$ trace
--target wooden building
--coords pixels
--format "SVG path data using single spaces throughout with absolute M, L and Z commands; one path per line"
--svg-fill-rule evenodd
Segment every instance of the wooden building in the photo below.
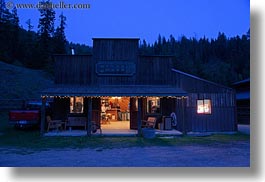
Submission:
M 250 124 L 250 78 L 237 82 L 232 84 L 232 89 L 233 87 L 236 91 L 236 97 L 237 111 L 237 115 L 238 123 L 241 124 Z
M 150 116 L 157 117 L 157 123 L 162 123 L 165 116 L 169 116 L 175 113 L 177 124 L 176 129 L 184 133 L 189 132 L 210 132 L 233 131 L 237 131 L 236 114 L 235 93 L 233 89 L 214 83 L 180 71 L 173 68 L 173 56 L 139 56 L 138 51 L 139 39 L 107 39 L 97 38 L 93 40 L 93 55 L 55 55 L 55 86 L 43 91 L 43 104 L 48 96 L 54 98 L 54 113 L 53 117 L 56 119 L 65 119 L 70 116 L 82 116 L 87 118 L 87 131 L 89 136 L 91 133 L 89 127 L 92 121 L 96 122 L 101 128 L 102 113 L 107 113 L 111 115 L 109 119 L 117 119 L 118 115 L 114 112 L 120 109 L 121 118 L 127 118 L 130 123 L 130 129 L 136 129 L 140 135 L 141 130 L 142 120 L 146 120 Z M 42 127 L 41 132 L 44 132 L 46 118 L 42 117 Z M 120 99 L 123 102 L 115 102 Z M 156 128 L 160 127 L 156 124 Z

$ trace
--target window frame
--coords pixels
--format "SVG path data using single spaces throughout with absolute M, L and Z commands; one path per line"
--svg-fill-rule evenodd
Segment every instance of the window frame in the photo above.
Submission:
M 196 110 L 197 114 L 202 115 L 211 115 L 212 113 L 212 103 L 211 99 L 197 99 L 196 105 L 197 104 Z M 208 111 L 205 110 L 208 109 Z
M 147 98 L 146 113 L 149 114 L 161 114 L 161 98 L 157 97 L 147 97 Z M 149 107 L 151 106 L 149 102 L 149 101 L 153 102 L 155 100 L 156 111 L 158 110 L 158 112 L 153 112 L 152 113 L 152 108 Z
M 75 97 L 70 97 L 70 106 L 69 104 L 70 110 L 70 114 L 83 114 L 84 112 L 84 97 L 80 97 L 74 96 Z M 78 98 L 82 100 L 80 101 L 81 103 L 81 110 L 80 112 L 74 111 L 76 106 L 73 106 L 80 102 L 76 101 Z

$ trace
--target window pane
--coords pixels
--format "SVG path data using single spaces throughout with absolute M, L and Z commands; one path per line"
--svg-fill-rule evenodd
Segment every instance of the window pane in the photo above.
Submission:
M 148 97 L 147 100 L 147 113 L 160 113 L 160 98 L 158 97 Z
M 203 100 L 197 100 L 197 113 L 200 114 L 204 113 L 204 107 Z
M 83 97 L 71 97 L 70 100 L 70 113 L 83 113 Z
M 204 113 L 207 114 L 211 114 L 211 100 L 204 100 Z

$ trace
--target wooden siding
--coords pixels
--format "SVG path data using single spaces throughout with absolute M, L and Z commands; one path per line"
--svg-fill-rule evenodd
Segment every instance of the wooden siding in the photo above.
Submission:
M 176 72 L 172 71 L 175 73 L 174 84 L 175 85 L 180 88 L 181 88 L 187 92 L 192 93 L 231 93 L 235 91 L 231 88 L 226 87 L 209 81 L 205 80 L 199 78 L 185 73 Z
M 64 84 L 87 85 L 161 85 L 174 85 L 175 75 L 171 70 L 173 66 L 172 60 L 173 56 L 138 56 L 138 39 L 94 39 L 93 51 L 93 55 L 55 55 L 55 84 Z M 111 74 L 107 75 L 96 73 L 96 67 L 99 62 L 104 65 L 104 63 L 109 62 L 115 64 L 119 62 L 126 64 L 126 63 L 135 65 L 135 67 L 132 66 L 133 71 L 130 71 L 131 75 L 119 75 Z
M 174 85 L 175 75 L 171 70 L 172 66 L 172 57 L 168 56 L 164 57 L 160 56 L 142 56 L 137 59 L 135 63 L 136 67 L 135 74 L 128 76 L 118 76 L 114 75 L 102 76 L 97 74 L 95 69 L 97 61 L 94 56 L 72 56 L 68 55 L 68 56 L 59 55 L 55 57 L 55 84 L 63 84 L 86 85 L 143 85 Z
M 234 94 L 230 93 L 206 93 L 202 94 L 198 93 L 189 93 L 186 104 L 186 118 L 187 126 L 188 131 L 200 132 L 227 131 L 235 131 L 236 129 L 235 124 L 236 126 L 236 116 L 235 118 L 236 111 L 236 107 L 235 103 Z M 197 99 L 211 99 L 211 114 L 197 114 Z
M 234 114 L 235 108 L 232 107 L 228 108 L 212 108 L 212 114 L 197 114 L 196 109 L 197 108 L 192 107 L 188 107 L 187 109 L 186 107 L 188 115 L 186 115 L 188 126 L 192 126 L 189 129 L 189 131 L 198 132 L 215 132 L 232 131 L 236 131 L 235 122 L 235 116 Z
M 137 74 L 135 83 L 138 85 L 173 85 L 174 83 L 175 75 L 171 70 L 172 66 L 173 68 L 172 59 L 174 57 L 168 56 L 140 56 L 137 63 Z
M 190 121 L 189 123 L 188 117 L 190 117 L 190 113 L 188 112 L 186 107 L 183 107 L 183 105 L 185 105 L 187 101 L 185 100 L 187 99 L 183 99 L 179 98 L 174 101 L 176 101 L 175 103 L 176 107 L 174 108 L 176 108 L 175 112 L 177 120 L 177 130 L 181 131 L 181 132 L 185 130 L 187 132 L 191 131 L 191 127 L 192 123 Z
M 55 84 L 70 84 L 85 85 L 89 85 L 94 84 L 94 75 L 93 73 L 95 68 L 94 67 L 94 62 L 91 55 L 72 55 L 74 56 L 66 55 L 58 55 L 56 56 L 55 57 Z
M 237 100 L 237 115 L 238 123 L 243 124 L 250 124 L 250 100 Z
M 138 39 L 93 39 L 93 58 L 95 62 L 104 61 L 118 61 L 122 62 L 127 61 L 135 64 L 137 59 L 138 51 Z M 135 74 L 131 76 L 100 76 L 93 72 L 96 76 L 95 80 L 98 85 L 119 85 L 134 84 L 135 76 Z
M 237 112 L 237 119 L 238 123 L 243 124 L 250 124 L 250 77 L 249 79 L 243 80 L 232 84 L 232 87 L 236 90 L 236 94 Z
M 139 39 L 93 39 L 93 56 L 96 61 L 127 61 L 136 62 L 138 54 L 138 45 Z

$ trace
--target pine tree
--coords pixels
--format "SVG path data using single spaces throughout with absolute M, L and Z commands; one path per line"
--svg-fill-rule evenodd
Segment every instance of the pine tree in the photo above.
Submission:
M 0 23 L 7 23 L 9 20 L 10 14 L 9 10 L 5 7 L 5 0 L 0 0 Z
M 31 22 L 31 19 L 29 19 L 25 22 L 27 25 L 27 31 L 30 32 L 31 32 L 34 27 Z
M 66 52 L 66 44 L 67 42 L 65 34 L 66 21 L 66 17 L 65 17 L 62 12 L 60 16 L 59 15 L 60 24 L 56 29 L 54 36 L 54 53 L 59 54 L 65 54 Z
M 19 24 L 19 19 L 18 17 L 16 8 L 12 9 L 11 13 L 5 6 L 5 2 L 6 1 L 2 0 L 0 2 L 0 60 L 2 60 L 6 62 L 11 63 L 16 59 L 18 58 L 18 54 L 19 34 L 20 29 Z
M 251 33 L 250 32 L 250 28 L 247 32 L 247 36 L 246 34 L 248 40 L 250 40 Z
M 54 27 L 55 15 L 55 11 L 51 8 L 43 8 L 46 7 L 50 7 L 48 6 L 52 3 L 49 0 L 47 1 L 42 1 L 39 3 L 43 6 L 39 6 L 42 8 L 39 8 L 40 15 L 39 24 L 38 26 L 39 30 L 38 32 L 41 37 L 49 38 L 49 40 L 52 36 L 54 32 Z
M 9 62 L 9 55 L 8 50 L 9 52 L 9 47 L 8 45 L 4 45 L 7 43 L 9 36 L 6 36 L 9 34 L 8 27 L 9 29 L 8 25 L 10 12 L 5 8 L 5 2 L 4 0 L 0 0 L 0 60 L 2 61 Z
M 17 14 L 17 9 L 15 8 L 13 8 L 10 15 L 10 22 L 11 26 L 10 27 L 11 39 L 10 38 L 11 46 L 12 58 L 14 59 L 13 61 L 17 60 L 18 62 L 19 58 L 19 40 L 19 33 L 20 29 L 19 24 L 19 18 Z
M 23 61 L 24 65 L 30 68 L 36 68 L 35 66 L 35 62 L 37 62 L 37 60 L 35 60 L 36 55 L 35 52 L 37 49 L 36 40 L 37 42 L 37 36 L 35 32 L 34 33 L 33 28 L 34 27 L 32 24 L 31 19 L 29 19 L 25 22 L 27 25 L 27 31 L 24 32 L 25 36 L 23 36 L 23 42 L 21 47 L 24 49 L 21 54 L 24 59 Z M 35 58 L 34 56 L 35 54 Z
M 50 6 L 51 2 L 52 1 L 48 0 L 46 1 L 41 1 L 40 4 L 39 13 L 40 11 L 40 16 L 38 28 L 38 32 L 39 38 L 37 46 L 38 46 L 34 56 L 36 56 L 35 59 L 36 61 L 34 65 L 38 68 L 42 68 L 46 67 L 48 70 L 52 65 L 52 60 L 53 46 L 52 37 L 54 33 L 55 12 Z

